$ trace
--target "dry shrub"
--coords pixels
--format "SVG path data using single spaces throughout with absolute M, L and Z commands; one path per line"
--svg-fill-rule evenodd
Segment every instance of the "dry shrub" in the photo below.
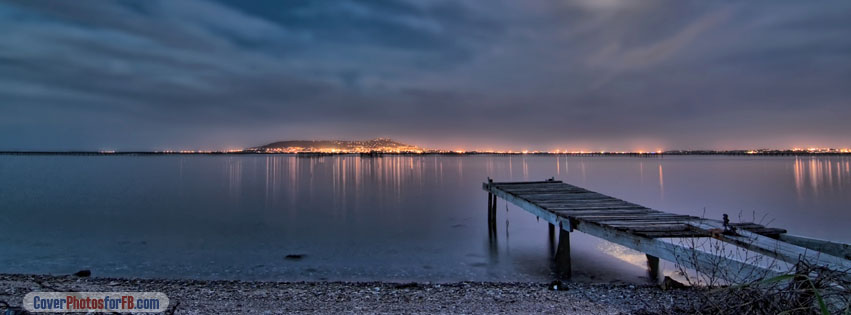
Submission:
M 748 283 L 722 287 L 706 288 L 695 308 L 695 313 L 706 314 L 851 314 L 851 284 L 849 270 L 840 271 L 828 270 L 802 261 L 797 264 L 795 273 L 778 276 Z

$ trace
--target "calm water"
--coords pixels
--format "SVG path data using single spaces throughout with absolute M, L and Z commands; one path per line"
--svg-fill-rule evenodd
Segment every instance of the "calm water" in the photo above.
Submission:
M 553 176 L 566 182 L 665 211 L 718 218 L 724 213 L 790 229 L 791 233 L 838 241 L 851 242 L 851 159 L 844 157 L 677 157 L 651 158 L 520 156 L 441 156 L 364 158 L 349 156 L 310 158 L 259 156 L 0 156 L 0 273 L 68 273 L 90 268 L 96 276 L 124 276 L 215 279 L 449 281 L 468 280 L 499 281 L 549 281 L 552 275 L 546 223 L 500 199 L 497 243 L 489 243 L 486 218 L 486 195 L 480 184 L 489 176 L 498 180 L 541 180 Z M 576 280 L 647 282 L 644 255 L 577 232 L 571 240 Z M 304 255 L 303 259 L 285 259 L 292 254 Z

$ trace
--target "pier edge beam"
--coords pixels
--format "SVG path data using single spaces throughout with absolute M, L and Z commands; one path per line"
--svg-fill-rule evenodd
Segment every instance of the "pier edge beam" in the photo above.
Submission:
M 564 278 L 568 279 L 571 278 L 571 273 L 572 265 L 571 267 L 570 248 L 570 232 L 569 232 L 561 228 L 559 230 L 559 239 L 555 259 L 557 273 L 560 278 Z
M 552 223 L 548 223 L 548 235 L 549 239 L 554 239 L 555 233 L 555 227 Z

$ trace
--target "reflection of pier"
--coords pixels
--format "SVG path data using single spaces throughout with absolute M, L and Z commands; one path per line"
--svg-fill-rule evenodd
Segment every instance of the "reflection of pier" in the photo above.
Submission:
M 783 229 L 769 228 L 753 223 L 731 223 L 662 212 L 551 179 L 537 182 L 494 182 L 489 179 L 482 187 L 488 193 L 488 220 L 490 233 L 495 239 L 496 231 L 495 215 L 497 196 L 549 222 L 549 235 L 551 243 L 558 225 L 559 237 L 555 257 L 558 273 L 564 277 L 570 277 L 570 232 L 580 231 L 647 254 L 650 275 L 654 278 L 659 275 L 659 258 L 697 270 L 724 270 L 730 281 L 751 280 L 756 277 L 775 276 L 787 271 L 781 269 L 783 263 L 794 264 L 802 260 L 834 270 L 848 270 L 851 266 L 851 249 L 848 245 L 789 235 Z M 774 259 L 782 264 L 763 264 L 753 260 L 740 259 L 670 241 L 672 238 L 687 239 L 711 237 L 727 244 Z

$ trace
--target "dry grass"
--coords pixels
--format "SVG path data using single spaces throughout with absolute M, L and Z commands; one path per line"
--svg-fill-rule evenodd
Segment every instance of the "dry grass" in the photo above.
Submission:
M 681 244 L 691 248 L 695 253 L 699 251 L 708 252 L 719 258 L 696 270 L 684 267 L 696 265 L 697 255 L 681 257 L 676 266 L 689 284 L 704 292 L 692 307 L 692 313 L 701 314 L 840 314 L 851 315 L 851 270 L 832 270 L 801 260 L 794 264 L 790 264 L 709 238 L 682 239 Z M 763 269 L 733 268 L 727 264 L 728 258 L 753 265 L 757 265 L 776 270 L 785 270 L 784 266 L 788 266 L 788 271 L 779 276 L 763 273 Z

